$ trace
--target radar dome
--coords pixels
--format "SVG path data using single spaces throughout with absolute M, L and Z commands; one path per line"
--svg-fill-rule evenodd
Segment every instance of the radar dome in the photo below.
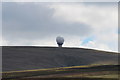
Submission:
M 64 38 L 59 36 L 56 38 L 56 41 L 59 47 L 63 47 L 62 46 L 64 42 Z

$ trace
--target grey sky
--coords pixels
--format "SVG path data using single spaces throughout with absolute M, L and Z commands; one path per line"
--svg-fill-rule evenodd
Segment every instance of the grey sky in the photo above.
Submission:
M 65 46 L 74 46 L 79 47 L 81 46 L 93 48 L 116 51 L 117 49 L 117 23 L 117 3 L 105 3 L 88 3 L 90 2 L 84 3 L 40 3 L 28 2 L 24 3 L 16 2 L 18 3 L 13 2 L 9 2 L 5 3 L 5 1 L 2 6 L 2 20 L 3 30 L 2 28 L 3 34 L 3 42 L 6 42 L 2 44 L 4 45 L 45 45 L 49 46 L 56 45 L 55 40 L 56 37 L 60 35 L 64 37 L 65 37 Z M 110 40 L 111 36 L 112 36 L 116 37 Z M 111 43 L 112 41 L 112 44 L 108 44 Z M 83 45 L 81 44 L 86 43 Z M 105 38 L 108 37 L 107 39 Z
M 3 16 L 3 32 L 4 38 L 12 41 L 18 39 L 23 39 L 21 38 L 28 39 L 40 39 L 46 37 L 48 37 L 52 35 L 62 35 L 66 34 L 67 35 L 71 35 L 84 36 L 90 34 L 92 31 L 91 27 L 88 25 L 80 23 L 75 22 L 73 23 L 66 23 L 60 20 L 53 18 L 54 10 L 54 9 L 47 7 L 49 3 L 39 4 L 39 6 L 33 3 L 18 4 L 16 3 L 3 3 L 3 12 L 2 10 Z M 14 36 L 14 40 L 13 38 Z

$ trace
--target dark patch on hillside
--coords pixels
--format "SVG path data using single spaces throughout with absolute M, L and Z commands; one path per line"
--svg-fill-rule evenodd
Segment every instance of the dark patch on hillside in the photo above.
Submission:
M 2 49 L 2 70 L 5 71 L 15 71 L 22 70 L 37 69 L 50 68 L 59 67 L 76 66 L 84 65 L 95 64 L 117 64 L 118 60 L 118 54 L 111 52 L 107 52 L 94 50 L 90 49 L 74 48 L 66 48 L 48 47 L 43 47 L 25 46 L 3 46 Z

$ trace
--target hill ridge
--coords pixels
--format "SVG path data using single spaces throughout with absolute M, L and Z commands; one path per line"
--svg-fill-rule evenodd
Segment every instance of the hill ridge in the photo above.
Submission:
M 77 66 L 83 65 L 96 64 L 117 64 L 118 62 L 118 54 L 106 54 L 109 53 L 113 53 L 115 52 L 110 52 L 95 50 L 91 49 L 75 48 L 68 48 L 64 47 L 62 48 L 54 47 L 50 47 L 28 46 L 2 46 L 2 63 L 3 71 L 14 71 L 21 70 L 38 69 L 51 68 L 60 67 Z

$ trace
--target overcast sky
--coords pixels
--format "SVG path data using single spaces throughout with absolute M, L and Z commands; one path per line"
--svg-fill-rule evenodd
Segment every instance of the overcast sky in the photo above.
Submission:
M 9 2 L 5 3 L 5 1 L 2 5 L 2 33 L 3 31 L 2 40 L 3 40 L 2 45 L 13 46 L 57 46 L 57 45 L 55 40 L 57 36 L 63 36 L 65 40 L 64 47 L 77 47 L 98 49 L 102 50 L 111 51 L 117 51 L 118 49 L 118 3 L 116 2 L 105 2 L 101 3 L 99 2 L 93 3 L 87 2 L 81 3 L 83 2 L 71 3 L 68 2 L 64 3 L 53 3 L 33 2 Z

